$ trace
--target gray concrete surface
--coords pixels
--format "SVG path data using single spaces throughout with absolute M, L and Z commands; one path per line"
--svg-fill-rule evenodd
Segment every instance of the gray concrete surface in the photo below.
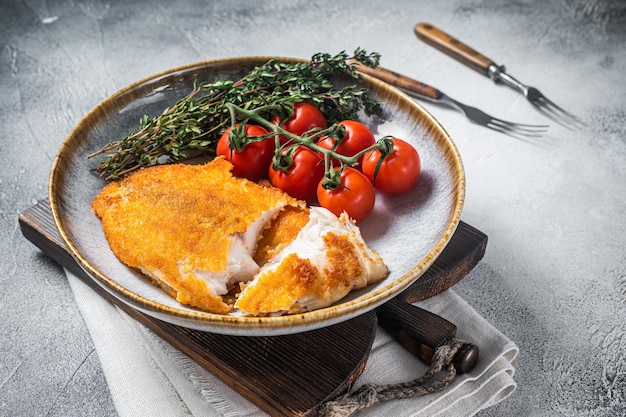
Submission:
M 422 21 L 433 23 L 467 42 L 584 119 L 589 126 L 571 131 L 553 123 L 548 134 L 539 140 L 525 141 L 510 138 L 469 123 L 457 111 L 425 103 L 453 137 L 463 157 L 467 176 L 467 200 L 462 219 L 486 232 L 490 239 L 485 259 L 455 290 L 477 310 L 521 347 L 515 363 L 518 389 L 507 401 L 479 414 L 483 416 L 622 416 L 626 414 L 626 181 L 626 5 L 623 1 L 447 0 L 434 2 L 361 0 L 339 1 L 200 1 L 1 0 L 0 9 L 0 252 L 0 416 L 116 416 L 98 358 L 61 269 L 22 237 L 18 227 L 17 214 L 46 196 L 48 173 L 57 150 L 70 129 L 99 101 L 130 83 L 169 68 L 208 59 L 246 55 L 280 55 L 307 58 L 316 52 L 350 51 L 358 46 L 382 53 L 382 65 L 439 87 L 450 95 L 500 117 L 521 122 L 540 123 L 547 121 L 517 94 L 475 73 L 414 38 L 412 27 Z

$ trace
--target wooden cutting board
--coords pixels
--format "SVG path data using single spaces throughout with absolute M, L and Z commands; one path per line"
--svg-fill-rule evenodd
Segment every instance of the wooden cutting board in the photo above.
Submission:
M 54 260 L 80 277 L 98 293 L 196 361 L 246 398 L 272 416 L 315 416 L 321 404 L 343 393 L 362 374 L 377 330 L 376 312 L 370 312 L 343 323 L 313 331 L 285 336 L 257 337 L 230 336 L 197 331 L 173 325 L 148 316 L 118 301 L 86 275 L 66 250 L 54 225 L 47 200 L 43 200 L 19 215 L 19 223 L 24 236 Z M 423 276 L 396 298 L 410 303 L 426 299 L 452 286 L 466 275 L 483 258 L 488 236 L 462 221 L 447 247 Z

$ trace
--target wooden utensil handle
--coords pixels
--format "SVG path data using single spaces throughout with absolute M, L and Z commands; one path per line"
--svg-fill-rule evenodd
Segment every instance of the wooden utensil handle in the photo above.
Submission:
M 413 305 L 404 302 L 394 298 L 376 309 L 380 325 L 397 341 L 410 352 L 426 363 L 430 364 L 436 349 L 449 342 L 451 338 L 456 336 L 456 326 L 442 317 Z M 454 357 L 453 361 L 458 374 L 470 372 L 478 360 L 479 350 L 476 345 L 469 343 L 464 343 Z
M 415 26 L 414 31 L 417 37 L 421 40 L 436 48 L 486 76 L 489 76 L 489 67 L 493 65 L 496 66 L 495 62 L 460 41 L 431 25 L 426 23 L 420 23 Z
M 355 66 L 360 73 L 366 74 L 400 88 L 426 97 L 435 100 L 440 99 L 443 94 L 441 91 L 424 83 L 379 66 L 375 68 L 369 67 L 362 64 L 355 60 L 351 60 L 350 64 Z

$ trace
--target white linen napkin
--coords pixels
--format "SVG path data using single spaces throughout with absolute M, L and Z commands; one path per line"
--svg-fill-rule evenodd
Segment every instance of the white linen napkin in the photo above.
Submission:
M 80 310 L 89 330 L 117 411 L 120 417 L 154 416 L 243 417 L 260 417 L 268 415 L 191 359 L 96 293 L 67 269 L 66 274 Z M 470 416 L 507 398 L 515 389 L 513 359 L 517 356 L 518 348 L 514 343 L 485 320 L 450 289 L 436 296 L 415 304 L 445 318 L 458 326 L 457 337 L 477 345 L 480 350 L 479 361 L 470 373 L 459 375 L 453 383 L 441 392 L 409 399 L 395 400 L 378 404 L 357 414 L 361 417 L 391 415 L 399 417 L 438 416 Z M 423 375 L 427 367 L 398 344 L 383 330 L 379 328 L 364 373 L 357 381 L 355 388 L 366 383 L 388 384 L 409 381 Z

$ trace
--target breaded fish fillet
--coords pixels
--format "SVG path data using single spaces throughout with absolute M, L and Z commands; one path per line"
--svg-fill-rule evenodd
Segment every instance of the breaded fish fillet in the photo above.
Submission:
M 252 257 L 260 230 L 285 206 L 302 204 L 276 188 L 264 187 L 250 181 L 234 178 L 230 172 L 232 165 L 222 158 L 218 158 L 204 165 L 173 164 L 151 167 L 139 171 L 121 180 L 107 184 L 92 203 L 93 209 L 102 220 L 104 232 L 112 250 L 124 264 L 142 271 L 180 302 L 209 312 L 228 313 L 232 308 L 221 298 L 235 282 L 249 280 L 260 269 Z
M 252 282 L 246 285 L 243 291 L 234 305 L 246 315 L 274 315 L 298 313 L 309 311 L 329 306 L 344 297 L 351 291 L 382 280 L 387 274 L 388 270 L 380 255 L 368 248 L 363 239 L 359 229 L 345 213 L 339 218 L 325 208 L 311 206 L 306 224 L 302 225 L 301 213 L 305 210 L 290 210 L 278 220 L 279 226 L 270 242 L 260 241 L 271 247 L 280 243 L 279 251 L 265 263 Z M 295 223 L 301 225 L 299 230 L 291 226 Z
M 224 296 L 239 286 L 241 291 L 234 306 L 246 315 L 274 315 L 307 311 L 327 306 L 342 298 L 350 291 L 380 280 L 387 274 L 387 268 L 378 254 L 367 247 L 357 226 L 344 214 L 340 219 L 326 209 L 305 207 L 305 203 L 292 198 L 277 188 L 265 187 L 250 181 L 233 177 L 231 173 L 232 165 L 221 157 L 203 165 L 172 164 L 147 168 L 132 174 L 122 180 L 106 185 L 92 203 L 93 209 L 102 220 L 104 232 L 112 250 L 124 264 L 142 271 L 181 303 L 209 312 L 224 314 L 233 310 L 233 305 Z

